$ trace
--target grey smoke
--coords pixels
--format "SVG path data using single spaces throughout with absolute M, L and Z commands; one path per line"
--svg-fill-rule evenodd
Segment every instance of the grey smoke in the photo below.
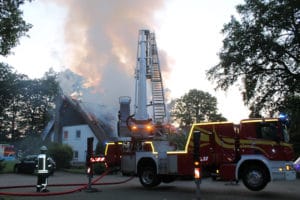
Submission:
M 149 29 L 154 32 L 158 26 L 154 16 L 156 12 L 164 8 L 165 1 L 161 0 L 90 0 L 86 1 L 80 0 L 55 0 L 60 5 L 64 6 L 68 9 L 67 21 L 65 25 L 65 41 L 67 45 L 66 56 L 66 67 L 85 78 L 85 86 L 90 88 L 102 98 L 95 99 L 102 104 L 118 104 L 118 96 L 129 96 L 133 97 L 134 87 L 134 70 L 136 62 L 136 54 L 138 35 L 138 29 Z M 160 57 L 163 69 L 168 69 L 166 53 L 161 53 Z

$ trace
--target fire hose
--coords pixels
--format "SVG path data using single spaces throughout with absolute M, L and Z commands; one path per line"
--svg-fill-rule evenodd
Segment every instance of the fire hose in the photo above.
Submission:
M 89 184 L 85 183 L 71 183 L 69 184 L 50 184 L 47 186 L 51 187 L 72 186 L 78 186 L 80 187 L 71 190 L 59 192 L 38 193 L 32 193 L 34 192 L 28 193 L 20 193 L 4 192 L 0 192 L 0 195 L 7 196 L 48 196 L 63 195 L 78 192 L 83 190 L 87 188 Z M 92 185 L 111 185 L 122 184 L 128 182 L 134 178 L 134 176 L 132 176 L 125 180 L 116 182 L 110 182 L 96 183 L 100 180 L 110 172 L 110 170 L 107 170 L 100 176 L 96 179 L 92 181 Z M 8 186 L 0 187 L 0 190 L 4 189 L 23 188 L 35 187 L 37 185 L 20 185 L 16 186 Z

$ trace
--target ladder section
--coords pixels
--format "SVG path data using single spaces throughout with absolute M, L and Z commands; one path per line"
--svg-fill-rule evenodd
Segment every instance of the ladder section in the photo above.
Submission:
M 154 122 L 157 123 L 163 123 L 166 115 L 166 110 L 164 96 L 164 91 L 162 77 L 161 73 L 159 60 L 156 42 L 154 33 L 150 33 L 149 41 L 149 45 L 150 63 L 150 69 L 151 77 L 150 75 L 151 80 L 152 94 L 153 117 Z

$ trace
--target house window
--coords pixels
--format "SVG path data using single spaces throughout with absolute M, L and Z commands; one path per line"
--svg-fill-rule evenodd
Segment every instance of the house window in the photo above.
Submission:
M 81 131 L 80 130 L 76 130 L 76 137 L 78 140 L 81 136 Z
M 74 155 L 73 156 L 74 160 L 78 160 L 78 155 L 79 155 L 78 151 L 74 151 Z
M 63 135 L 63 139 L 66 140 L 68 139 L 68 131 L 64 131 Z

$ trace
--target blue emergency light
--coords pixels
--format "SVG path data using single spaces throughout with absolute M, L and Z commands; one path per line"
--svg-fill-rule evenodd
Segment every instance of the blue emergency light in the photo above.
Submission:
M 279 117 L 280 120 L 283 124 L 288 125 L 289 121 L 288 115 L 283 113 L 281 113 L 280 112 Z

